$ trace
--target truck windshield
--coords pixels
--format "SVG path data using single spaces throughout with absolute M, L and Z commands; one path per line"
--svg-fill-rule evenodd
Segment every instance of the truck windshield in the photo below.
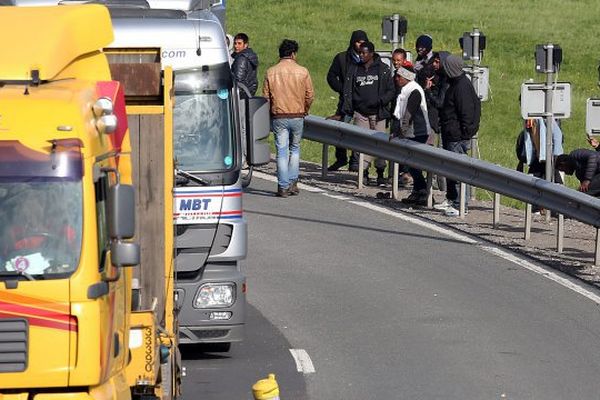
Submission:
M 235 157 L 234 152 L 234 129 L 232 125 L 232 87 L 228 64 L 206 67 L 201 69 L 176 72 L 175 78 L 174 135 L 174 153 L 177 163 L 177 168 L 188 172 L 209 173 L 229 171 L 234 168 Z
M 54 279 L 63 278 L 74 271 L 79 263 L 82 233 L 82 161 L 79 149 L 56 149 L 49 154 L 35 151 L 24 146 L 17 141 L 0 142 L 0 280 L 22 274 L 30 279 Z

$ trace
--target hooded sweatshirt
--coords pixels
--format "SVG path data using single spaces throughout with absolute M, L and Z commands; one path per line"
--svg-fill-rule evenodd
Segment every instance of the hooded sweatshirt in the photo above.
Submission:
M 233 53 L 232 56 L 234 59 L 231 68 L 234 78 L 238 82 L 246 86 L 249 90 L 251 95 L 254 96 L 258 87 L 257 74 L 257 70 L 259 63 L 257 54 L 250 48 L 247 48 L 238 53 Z
M 475 91 L 470 81 L 462 70 L 464 64 L 462 59 L 454 55 L 450 55 L 444 59 L 441 59 L 442 68 L 448 78 L 449 86 L 446 92 L 440 115 L 441 131 L 443 142 L 453 142 L 471 139 L 477 132 L 479 128 L 481 109 L 480 100 Z
M 357 30 L 352 33 L 347 50 L 339 53 L 335 56 L 329 69 L 327 76 L 327 81 L 332 90 L 339 94 L 339 100 L 336 113 L 339 115 L 343 115 L 344 102 L 347 103 L 345 108 L 348 109 L 352 107 L 352 89 L 353 77 L 360 62 L 359 56 L 354 49 L 354 43 L 361 40 L 368 41 L 368 36 L 363 30 Z
M 441 68 L 436 71 L 431 65 L 431 72 L 433 75 L 433 86 L 428 89 L 424 89 L 428 110 L 429 122 L 432 129 L 438 134 L 440 133 L 440 110 L 443 106 L 446 92 L 448 88 L 448 79 Z M 417 75 L 417 79 L 421 78 L 419 82 L 424 88 L 427 80 L 425 79 L 431 77 L 427 75 L 428 66 L 420 71 L 422 76 Z M 450 54 L 448 51 L 440 51 L 437 54 L 441 62 L 447 58 Z M 434 58 L 432 58 L 429 65 L 430 65 Z

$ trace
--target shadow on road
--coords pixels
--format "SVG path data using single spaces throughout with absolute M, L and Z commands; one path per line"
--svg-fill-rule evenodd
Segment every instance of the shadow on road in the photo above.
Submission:
M 305 376 L 301 373 L 297 372 L 295 363 L 289 351 L 291 346 L 283 334 L 273 325 L 252 305 L 248 303 L 246 311 L 246 338 L 244 342 L 232 344 L 231 351 L 227 353 L 216 353 L 206 352 L 204 346 L 180 346 L 184 366 L 187 370 L 187 376 L 183 378 L 183 399 L 221 400 L 226 399 L 236 400 L 247 399 L 253 399 L 251 387 L 254 383 L 260 379 L 266 378 L 269 373 L 275 373 L 279 385 L 282 398 L 303 400 L 307 398 Z
M 252 214 L 299 221 L 306 222 L 330 225 L 335 226 L 351 228 L 361 230 L 402 236 L 419 237 L 432 240 L 453 243 L 465 243 L 463 241 L 441 236 L 428 235 L 418 234 L 413 231 L 409 232 L 405 232 L 398 230 L 391 230 L 365 226 L 336 222 L 338 221 L 329 221 L 321 219 L 316 219 L 300 217 L 295 217 L 288 214 L 281 214 L 265 212 L 247 209 L 244 212 L 248 214 Z

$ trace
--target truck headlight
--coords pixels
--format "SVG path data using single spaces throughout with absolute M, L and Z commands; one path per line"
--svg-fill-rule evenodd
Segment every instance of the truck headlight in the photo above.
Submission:
M 235 301 L 235 283 L 207 283 L 200 287 L 195 297 L 193 306 L 196 308 L 221 308 L 230 307 Z

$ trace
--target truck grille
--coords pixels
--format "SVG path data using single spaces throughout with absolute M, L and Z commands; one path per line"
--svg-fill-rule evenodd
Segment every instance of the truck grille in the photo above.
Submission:
M 27 368 L 28 332 L 28 322 L 24 319 L 0 319 L 0 373 L 15 372 L 22 372 Z

